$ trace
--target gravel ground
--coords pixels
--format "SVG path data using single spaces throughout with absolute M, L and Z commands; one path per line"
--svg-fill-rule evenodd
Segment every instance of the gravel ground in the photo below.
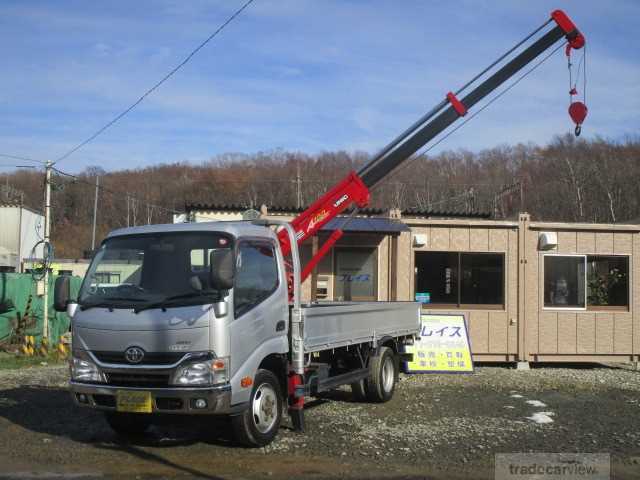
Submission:
M 297 434 L 285 422 L 276 441 L 264 449 L 246 449 L 232 446 L 228 425 L 224 420 L 172 418 L 164 419 L 144 439 L 128 442 L 112 433 L 99 412 L 73 406 L 66 390 L 66 367 L 46 367 L 0 372 L 0 477 L 14 478 L 80 475 L 89 477 L 144 478 L 191 476 L 202 478 L 276 478 L 307 477 L 311 478 L 374 477 L 413 478 L 493 478 L 494 453 L 516 452 L 594 452 L 611 453 L 614 478 L 640 478 L 640 372 L 622 368 L 586 367 L 574 368 L 541 368 L 523 371 L 499 367 L 481 367 L 472 375 L 425 375 L 403 376 L 393 399 L 385 404 L 354 403 L 347 388 L 321 398 L 311 399 L 306 412 L 307 434 Z

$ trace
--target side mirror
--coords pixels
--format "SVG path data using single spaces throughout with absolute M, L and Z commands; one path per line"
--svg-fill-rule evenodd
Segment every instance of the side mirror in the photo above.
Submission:
M 210 254 L 210 265 L 209 278 L 211 287 L 217 290 L 227 290 L 233 287 L 233 284 L 235 272 L 235 265 L 233 251 L 230 249 L 221 249 L 217 250 L 213 250 Z
M 64 275 L 56 278 L 54 289 L 54 303 L 53 301 L 54 310 L 58 312 L 66 312 L 68 303 L 70 302 L 70 276 Z

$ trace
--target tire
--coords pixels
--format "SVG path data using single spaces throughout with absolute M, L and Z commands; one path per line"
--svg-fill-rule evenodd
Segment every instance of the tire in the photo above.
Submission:
M 365 382 L 365 389 L 367 398 L 370 402 L 383 403 L 389 401 L 393 396 L 398 375 L 398 365 L 393 352 L 389 347 L 380 347 L 377 356 L 371 357 L 370 362 L 370 373 L 369 377 Z
M 251 447 L 259 447 L 267 445 L 274 439 L 278 432 L 282 418 L 283 404 L 283 399 L 280 382 L 272 371 L 260 369 L 256 374 L 248 408 L 240 414 L 232 417 L 233 432 L 237 442 L 243 445 Z
M 127 437 L 128 436 L 141 436 L 147 431 L 151 424 L 151 416 L 146 414 L 125 413 L 113 412 L 105 412 L 105 417 L 110 427 L 119 435 Z

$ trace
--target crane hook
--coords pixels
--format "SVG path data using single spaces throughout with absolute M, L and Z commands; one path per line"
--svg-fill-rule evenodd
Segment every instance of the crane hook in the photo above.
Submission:
M 568 111 L 571 118 L 576 125 L 574 132 L 576 137 L 580 135 L 581 131 L 581 125 L 584 121 L 587 115 L 588 111 L 586 106 L 583 102 L 577 101 L 570 104 Z

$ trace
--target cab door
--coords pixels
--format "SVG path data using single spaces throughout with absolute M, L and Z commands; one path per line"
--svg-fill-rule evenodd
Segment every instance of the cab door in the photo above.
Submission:
M 262 359 L 261 346 L 273 354 L 272 347 L 265 346 L 272 340 L 279 338 L 280 342 L 273 342 L 274 346 L 281 344 L 286 347 L 286 336 L 288 332 L 288 308 L 286 283 L 278 268 L 277 251 L 274 243 L 267 239 L 241 239 L 238 243 L 236 269 L 233 292 L 233 303 L 234 319 L 231 324 L 231 369 L 232 375 L 246 363 L 254 363 L 252 357 L 259 357 L 258 362 Z

